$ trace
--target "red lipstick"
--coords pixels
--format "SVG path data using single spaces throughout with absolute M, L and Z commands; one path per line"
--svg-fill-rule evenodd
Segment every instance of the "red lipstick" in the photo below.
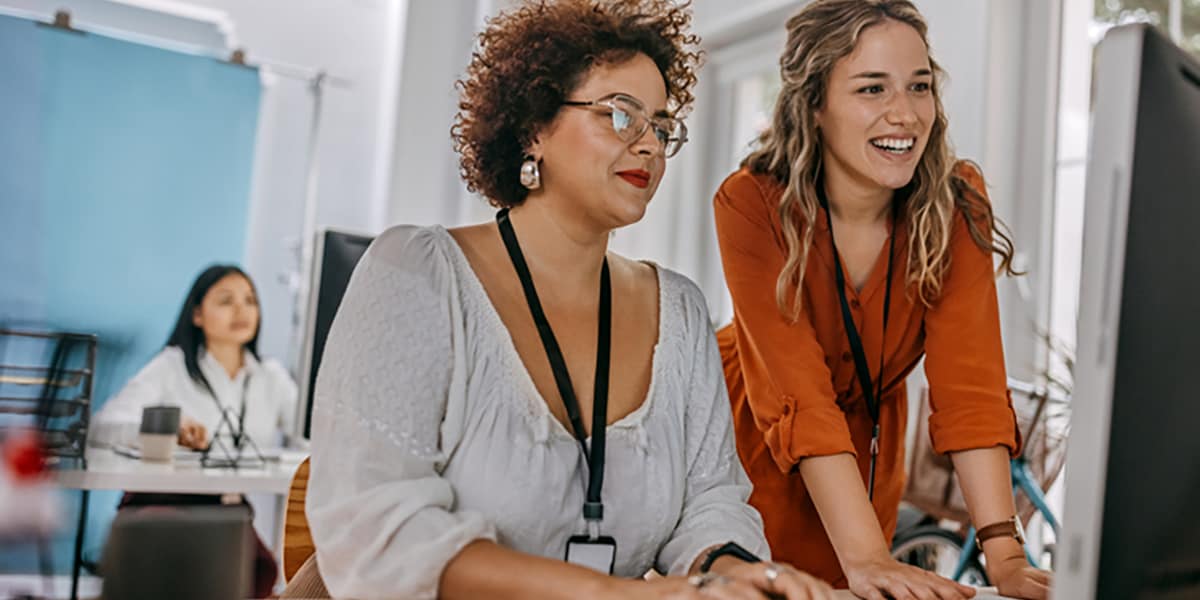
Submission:
M 651 175 L 648 171 L 641 169 L 634 169 L 617 172 L 616 175 L 638 188 L 644 189 L 650 185 Z

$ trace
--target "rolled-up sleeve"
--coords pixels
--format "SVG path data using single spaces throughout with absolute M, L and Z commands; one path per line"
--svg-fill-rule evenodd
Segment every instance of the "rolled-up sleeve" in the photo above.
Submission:
M 461 428 L 461 406 L 456 406 L 453 391 L 456 360 L 461 360 L 462 328 L 452 263 L 424 229 L 393 228 L 376 240 L 356 269 L 329 334 L 315 390 L 311 472 L 307 502 L 307 513 L 323 578 L 333 597 L 376 598 L 437 598 L 438 583 L 446 563 L 473 539 L 495 539 L 495 529 L 479 513 L 455 510 L 455 491 L 440 475 L 451 441 Z
M 715 221 L 726 282 L 734 304 L 737 347 L 745 382 L 748 401 L 756 426 L 763 432 L 767 447 L 778 468 L 788 474 L 802 458 L 855 452 L 844 414 L 837 405 L 830 371 L 807 311 L 794 324 L 781 314 L 776 302 L 776 280 L 785 263 L 786 252 L 772 218 L 773 204 L 754 176 L 740 170 L 723 183 L 714 200 Z
M 721 360 L 700 291 L 692 285 L 689 296 L 693 299 L 687 328 L 696 338 L 690 389 L 687 399 L 684 436 L 687 459 L 687 479 L 682 514 L 672 534 L 659 553 L 655 568 L 669 574 L 685 574 L 705 550 L 732 540 L 762 558 L 769 559 L 769 549 L 764 534 L 761 516 L 747 501 L 751 491 L 751 484 L 736 454 L 727 392 L 722 377 Z
M 931 412 L 929 426 L 932 447 L 939 453 L 1000 446 L 1006 447 L 1014 457 L 1020 452 L 1020 438 L 1012 405 L 1007 389 L 993 261 L 990 251 L 980 248 L 970 236 L 964 214 L 957 210 L 951 237 L 951 262 L 939 299 L 925 316 L 926 375 L 929 382 Z M 978 171 L 968 165 L 960 165 L 955 172 L 986 199 L 986 188 Z

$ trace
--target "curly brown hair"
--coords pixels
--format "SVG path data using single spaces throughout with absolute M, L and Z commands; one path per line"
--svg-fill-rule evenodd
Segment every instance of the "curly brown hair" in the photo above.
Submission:
M 519 169 L 528 147 L 539 131 L 554 119 L 563 103 L 593 66 L 620 63 L 640 53 L 652 59 L 665 80 L 669 111 L 680 117 L 689 110 L 700 59 L 699 38 L 690 32 L 691 15 L 690 4 L 667 0 L 539 0 L 489 19 L 463 77 L 455 84 L 460 90 L 459 108 L 451 133 L 456 151 L 460 154 L 460 172 L 470 191 L 482 194 L 495 207 L 510 207 L 523 203 L 529 191 L 519 183 Z

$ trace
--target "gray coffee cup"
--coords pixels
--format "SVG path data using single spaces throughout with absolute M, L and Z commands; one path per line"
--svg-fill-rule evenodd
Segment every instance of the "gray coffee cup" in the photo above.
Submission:
M 171 461 L 175 449 L 181 417 L 181 409 L 177 406 L 148 406 L 144 408 L 139 433 L 142 459 L 152 461 Z

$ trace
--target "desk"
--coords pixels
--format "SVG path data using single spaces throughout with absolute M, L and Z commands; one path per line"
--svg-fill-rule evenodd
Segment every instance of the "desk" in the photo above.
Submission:
M 292 476 L 299 464 L 307 455 L 307 451 L 285 451 L 278 462 L 268 462 L 263 468 L 249 469 L 226 469 L 202 468 L 198 462 L 151 463 L 118 455 L 110 449 L 90 448 L 87 453 L 88 469 L 66 469 L 55 472 L 55 481 L 63 488 L 82 490 L 85 494 L 76 541 L 71 598 L 76 599 L 86 510 L 86 493 L 91 490 L 122 490 L 132 492 L 148 492 L 194 494 L 253 493 L 271 493 L 283 498 L 289 493 Z M 975 596 L 976 600 L 1007 600 L 1003 597 L 986 593 Z M 837 591 L 836 597 L 840 600 L 856 600 L 856 596 L 847 591 Z
M 67 489 L 82 490 L 81 506 L 74 550 L 71 598 L 77 600 L 82 548 L 87 514 L 88 495 L 91 490 L 121 490 L 129 492 L 174 493 L 185 494 L 268 493 L 278 496 L 276 507 L 280 520 L 285 516 L 284 501 L 290 490 L 291 479 L 300 462 L 308 455 L 306 451 L 284 451 L 278 461 L 271 461 L 261 468 L 202 468 L 198 460 L 169 463 L 151 463 L 122 456 L 107 448 L 89 448 L 87 452 L 87 469 L 62 469 L 54 472 L 55 484 Z
M 202 468 L 198 460 L 169 463 L 153 463 L 121 456 L 110 449 L 90 448 L 87 453 L 88 469 L 61 469 L 55 472 L 55 481 L 60 487 L 83 490 L 121 490 L 131 492 L 179 493 L 184 494 L 263 493 L 288 495 L 291 479 L 298 465 L 307 456 L 307 452 L 285 451 L 278 462 L 272 461 L 260 468 Z

